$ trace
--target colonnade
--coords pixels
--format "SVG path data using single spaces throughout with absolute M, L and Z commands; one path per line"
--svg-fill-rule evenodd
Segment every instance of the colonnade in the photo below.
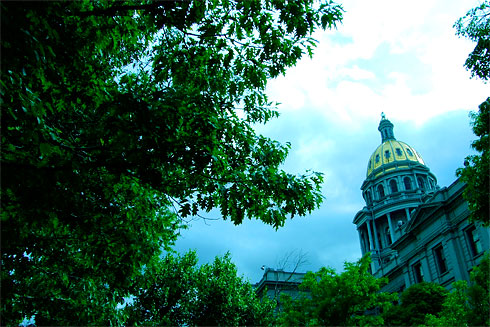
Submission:
M 366 216 L 365 222 L 358 227 L 358 231 L 360 242 L 363 246 L 362 250 L 363 254 L 367 252 L 379 251 L 391 245 L 386 242 L 381 242 L 378 236 L 379 236 L 378 230 L 383 230 L 386 225 L 383 223 L 384 217 L 386 217 L 387 225 L 391 242 L 395 242 L 401 235 L 401 232 L 397 231 L 397 228 L 400 228 L 397 221 L 396 228 L 393 223 L 392 216 L 390 212 L 380 215 L 375 215 L 373 220 L 373 213 L 371 213 L 371 216 Z M 404 208 L 405 217 L 405 221 L 410 221 L 410 213 L 409 208 Z M 364 234 L 364 230 L 368 234 L 366 235 Z M 385 243 L 385 247 L 382 245 Z

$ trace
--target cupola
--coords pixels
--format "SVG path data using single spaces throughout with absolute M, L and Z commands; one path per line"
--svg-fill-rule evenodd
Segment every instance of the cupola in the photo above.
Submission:
M 425 165 L 424 161 L 418 152 L 411 146 L 404 142 L 396 140 L 393 130 L 394 126 L 382 113 L 382 118 L 379 124 L 378 129 L 381 135 L 381 143 L 372 154 L 369 159 L 367 168 L 366 177 L 380 177 L 382 174 L 400 169 L 404 169 L 415 164 Z

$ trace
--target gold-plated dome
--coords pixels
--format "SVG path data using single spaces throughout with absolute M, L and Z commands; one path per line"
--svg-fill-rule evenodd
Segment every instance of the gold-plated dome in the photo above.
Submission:
M 407 168 L 411 162 L 419 163 L 425 166 L 425 164 L 422 158 L 414 148 L 404 142 L 393 139 L 385 140 L 381 145 L 380 144 L 371 156 L 368 163 L 367 172 L 366 176 L 369 177 L 374 172 L 376 172 L 375 178 L 376 177 L 386 172 L 402 168 Z M 385 169 L 379 169 L 386 165 Z M 393 165 L 396 161 L 397 165 Z

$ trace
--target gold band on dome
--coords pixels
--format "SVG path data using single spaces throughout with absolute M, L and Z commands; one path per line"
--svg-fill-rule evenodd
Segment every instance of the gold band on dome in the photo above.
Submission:
M 382 143 L 373 153 L 369 159 L 366 176 L 369 177 L 373 172 L 378 170 L 384 166 L 396 162 L 403 163 L 409 161 L 419 163 L 425 166 L 425 164 L 422 158 L 414 148 L 404 142 L 391 139 Z M 395 169 L 402 168 L 402 165 L 398 165 L 394 167 L 391 164 L 390 171 Z M 389 170 L 386 169 L 382 169 L 381 172 Z M 382 175 L 379 172 L 376 176 Z

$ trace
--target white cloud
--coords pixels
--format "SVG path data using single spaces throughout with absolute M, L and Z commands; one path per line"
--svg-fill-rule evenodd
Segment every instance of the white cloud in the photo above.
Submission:
M 375 74 L 371 71 L 359 68 L 357 65 L 353 65 L 355 66 L 343 68 L 339 70 L 340 75 L 357 81 L 362 80 L 374 79 L 375 78 Z
M 458 39 L 452 26 L 456 20 L 475 4 L 475 1 L 462 1 L 457 4 L 449 4 L 443 0 L 399 2 L 389 0 L 369 2 L 361 0 L 342 1 L 346 10 L 344 24 L 339 26 L 339 30 L 318 35 L 320 42 L 313 59 L 305 59 L 288 72 L 286 76 L 273 81 L 269 89 L 273 98 L 279 98 L 282 103 L 281 110 L 302 110 L 308 112 L 324 112 L 328 110 L 327 116 L 336 118 L 344 122 L 349 122 L 384 111 L 393 113 L 394 117 L 406 120 L 412 120 L 420 124 L 445 112 L 469 108 L 467 99 L 478 97 L 482 98 L 486 91 L 482 82 L 469 80 L 469 74 L 463 67 L 464 61 L 473 44 L 466 40 Z M 419 77 L 409 70 L 418 71 L 417 67 L 406 67 L 406 63 L 399 61 L 397 70 L 385 73 L 361 67 L 357 62 L 361 59 L 369 62 L 382 44 L 389 44 L 389 51 L 387 56 L 405 53 L 413 57 L 414 65 L 422 67 L 429 67 L 429 71 Z M 413 85 L 425 85 L 423 94 L 418 90 L 413 89 Z M 377 82 L 377 87 L 365 81 Z M 411 74 L 409 83 L 407 73 Z M 377 58 L 381 63 L 383 58 Z
M 259 222 L 247 222 L 242 226 L 234 226 L 229 222 L 214 222 L 211 227 L 197 225 L 184 232 L 184 239 L 178 241 L 178 250 L 199 247 L 202 259 L 209 262 L 214 256 L 230 250 L 239 269 L 255 282 L 260 278 L 260 267 L 264 264 L 272 267 L 283 253 L 300 248 L 309 254 L 311 264 L 307 269 L 317 269 L 324 264 L 341 269 L 343 262 L 356 260 L 360 254 L 357 232 L 351 220 L 363 204 L 360 189 L 369 156 L 381 141 L 377 129 L 381 111 L 394 123 L 396 137 L 416 147 L 444 187 L 454 180 L 454 172 L 468 153 L 471 134 L 466 111 L 473 110 L 488 96 L 488 86 L 477 80 L 471 80 L 463 65 L 467 55 L 472 50 L 473 44 L 454 35 L 453 23 L 480 1 L 415 0 L 407 2 L 388 0 L 340 0 L 346 10 L 344 23 L 335 30 L 315 35 L 320 42 L 313 59 L 306 58 L 284 76 L 270 82 L 268 90 L 271 100 L 281 102 L 279 118 L 259 130 L 266 135 L 282 141 L 291 141 L 293 148 L 284 166 L 290 172 L 302 172 L 308 168 L 324 172 L 326 181 L 323 190 L 327 198 L 321 209 L 305 219 L 293 219 L 277 232 Z

